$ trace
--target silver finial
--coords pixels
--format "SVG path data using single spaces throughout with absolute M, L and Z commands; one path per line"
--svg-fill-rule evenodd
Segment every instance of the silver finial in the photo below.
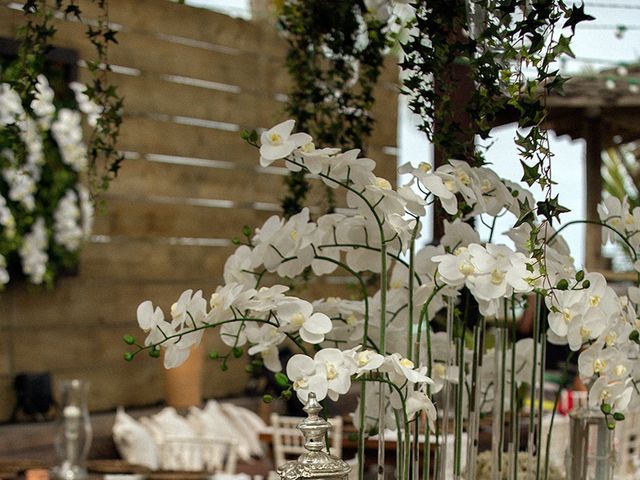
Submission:
M 325 451 L 325 441 L 326 435 L 331 426 L 329 422 L 319 416 L 322 406 L 318 403 L 315 393 L 310 392 L 306 403 L 303 409 L 308 415 L 298 426 L 305 438 L 304 448 L 308 451 L 301 454 L 298 460 L 289 462 L 277 469 L 278 474 L 282 480 L 295 480 L 303 478 L 347 480 L 351 468 L 347 463 Z

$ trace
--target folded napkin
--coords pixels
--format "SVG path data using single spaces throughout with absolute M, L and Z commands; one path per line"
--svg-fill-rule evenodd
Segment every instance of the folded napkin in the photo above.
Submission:
M 124 409 L 119 408 L 116 414 L 115 421 L 113 428 L 113 436 L 114 442 L 121 457 L 131 464 L 143 466 L 156 471 L 159 467 L 159 458 L 157 445 L 152 435 L 145 427 L 130 416 L 125 413 Z

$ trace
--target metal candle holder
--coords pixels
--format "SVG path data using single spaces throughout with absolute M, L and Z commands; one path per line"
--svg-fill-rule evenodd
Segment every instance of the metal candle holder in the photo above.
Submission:
M 317 401 L 315 393 L 311 392 L 303 410 L 309 415 L 298 426 L 305 439 L 304 447 L 308 451 L 300 455 L 297 460 L 288 462 L 277 469 L 278 476 L 284 480 L 311 479 L 324 479 L 347 480 L 351 467 L 344 461 L 330 454 L 325 451 L 325 439 L 331 424 L 319 416 L 322 407 Z

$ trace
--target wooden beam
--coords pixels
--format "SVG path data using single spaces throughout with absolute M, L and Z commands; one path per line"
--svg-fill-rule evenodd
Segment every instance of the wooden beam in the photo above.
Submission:
M 603 184 L 601 174 L 602 128 L 602 120 L 599 111 L 591 116 L 587 116 L 585 123 L 586 155 L 586 190 L 586 219 L 592 221 L 598 221 L 597 207 L 601 200 Z M 589 270 L 603 270 L 607 268 L 607 263 L 601 252 L 601 226 L 593 224 L 586 224 L 585 247 L 585 267 Z

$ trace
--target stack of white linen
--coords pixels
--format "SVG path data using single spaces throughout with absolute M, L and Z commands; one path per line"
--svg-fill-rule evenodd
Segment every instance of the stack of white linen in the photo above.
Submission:
M 260 432 L 267 428 L 266 424 L 251 410 L 229 403 L 222 404 L 210 399 L 204 408 L 191 407 L 186 416 L 179 415 L 173 407 L 167 407 L 154 415 L 137 420 L 126 414 L 122 408 L 118 410 L 113 428 L 114 441 L 122 458 L 129 463 L 144 466 L 152 470 L 196 471 L 223 472 L 229 474 L 235 473 L 235 465 L 236 457 L 247 462 L 253 457 L 262 457 L 264 453 L 258 437 Z

